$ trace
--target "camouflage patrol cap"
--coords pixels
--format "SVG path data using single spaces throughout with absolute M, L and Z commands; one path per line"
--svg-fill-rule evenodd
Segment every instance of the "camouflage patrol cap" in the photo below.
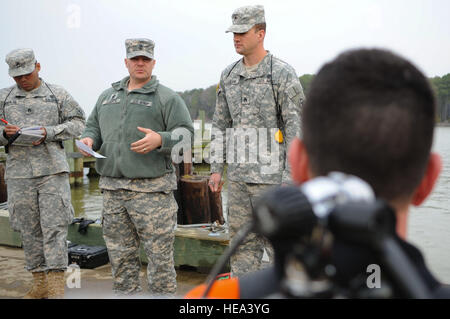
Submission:
M 16 49 L 7 54 L 5 60 L 9 67 L 9 76 L 14 77 L 32 73 L 35 69 L 36 60 L 34 53 L 32 49 Z
M 227 29 L 226 32 L 241 33 L 245 33 L 251 29 L 251 28 L 257 24 L 265 23 L 264 7 L 261 5 L 257 5 L 253 6 L 247 6 L 241 7 L 235 10 L 232 15 L 232 26 Z
M 151 40 L 143 38 L 138 38 L 140 39 L 128 39 L 125 41 L 126 51 L 126 55 L 127 59 L 130 59 L 137 56 L 145 56 L 151 59 L 155 58 L 154 57 L 154 49 L 155 43 Z

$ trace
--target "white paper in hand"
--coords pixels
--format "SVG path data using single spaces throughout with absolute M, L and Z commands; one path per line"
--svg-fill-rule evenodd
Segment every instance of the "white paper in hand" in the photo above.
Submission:
M 20 129 L 21 132 L 17 139 L 13 142 L 13 145 L 24 146 L 33 146 L 33 143 L 41 140 L 45 137 L 43 129 L 40 127 L 26 127 L 28 128 L 24 128 Z
M 83 143 L 79 140 L 75 140 L 76 144 L 77 147 L 87 153 L 95 157 L 96 158 L 106 158 L 106 157 L 94 151 L 85 144 Z

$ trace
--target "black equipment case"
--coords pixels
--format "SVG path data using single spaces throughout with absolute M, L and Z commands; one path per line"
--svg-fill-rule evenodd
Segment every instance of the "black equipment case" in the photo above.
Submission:
M 109 261 L 109 259 L 106 247 L 101 246 L 76 245 L 68 248 L 69 258 L 69 264 L 75 263 L 81 268 L 91 269 L 107 264 Z

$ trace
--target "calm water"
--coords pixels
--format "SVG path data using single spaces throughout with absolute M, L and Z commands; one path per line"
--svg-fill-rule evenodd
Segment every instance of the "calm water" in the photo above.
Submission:
M 100 218 L 101 214 L 102 206 L 102 195 L 98 187 L 99 177 L 94 177 L 88 178 L 87 175 L 89 169 L 85 168 L 84 171 L 83 185 L 77 186 L 71 188 L 71 194 L 72 204 L 74 208 L 76 217 L 82 217 L 91 219 L 95 219 Z
M 433 192 L 427 201 L 419 208 L 414 207 L 411 211 L 409 223 L 409 232 L 408 236 L 409 240 L 418 246 L 424 254 L 429 267 L 437 278 L 441 281 L 450 284 L 450 174 L 450 127 L 438 127 L 435 131 L 435 137 L 433 150 L 441 155 L 443 162 L 443 170 L 436 186 Z M 82 186 L 72 188 L 72 202 L 77 216 L 93 219 L 99 218 L 101 214 L 102 202 L 101 194 L 98 188 L 98 178 L 88 178 L 86 175 Z M 222 195 L 224 204 L 226 207 L 227 195 L 224 191 Z
M 437 278 L 443 282 L 450 284 L 450 127 L 438 127 L 435 131 L 435 136 L 433 150 L 442 156 L 443 168 L 440 177 L 430 197 L 419 207 L 414 207 L 411 211 L 409 223 L 409 240 L 418 246 L 424 254 L 429 267 Z
M 99 177 L 88 177 L 87 175 L 90 169 L 86 168 L 84 170 L 83 185 L 76 186 L 71 188 L 71 198 L 75 213 L 75 217 L 82 217 L 95 220 L 101 217 L 102 203 L 102 195 L 98 187 L 99 181 Z M 226 191 L 223 191 L 222 196 L 223 209 L 226 213 L 227 195 Z M 207 172 L 196 169 L 196 173 L 200 175 L 205 175 Z M 227 185 L 226 182 L 222 190 L 226 190 Z

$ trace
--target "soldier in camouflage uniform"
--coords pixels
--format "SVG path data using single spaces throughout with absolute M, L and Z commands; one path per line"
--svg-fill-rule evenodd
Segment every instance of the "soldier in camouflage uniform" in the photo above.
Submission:
M 225 161 L 228 165 L 228 218 L 231 238 L 251 219 L 251 212 L 254 201 L 261 193 L 273 186 L 291 181 L 290 170 L 286 156 L 287 147 L 294 137 L 300 135 L 300 119 L 301 109 L 304 98 L 303 89 L 293 68 L 264 49 L 265 25 L 264 8 L 260 6 L 247 6 L 236 9 L 232 15 L 232 25 L 226 32 L 234 32 L 234 44 L 237 53 L 243 55 L 242 59 L 227 67 L 222 73 L 217 90 L 215 114 L 213 120 L 213 139 L 211 147 L 211 169 L 210 188 L 214 191 L 220 191 L 220 183 Z M 266 240 L 251 233 L 231 258 L 231 270 L 233 275 L 238 275 L 261 268 L 264 247 L 268 253 L 270 259 L 273 254 L 272 249 Z M 249 138 L 250 142 L 245 143 L 245 138 Z
M 69 169 L 62 141 L 79 136 L 83 131 L 85 123 L 84 113 L 76 101 L 62 87 L 46 83 L 39 77 L 40 65 L 35 58 L 34 52 L 30 49 L 17 49 L 6 55 L 6 61 L 9 66 L 9 74 L 18 84 L 0 91 L 1 115 L 9 124 L 3 127 L 0 136 L 0 145 L 8 145 L 8 139 L 22 127 L 40 127 L 40 131 L 44 134 L 44 138 L 27 146 L 13 143 L 8 147 L 5 178 L 7 183 L 10 222 L 13 229 L 21 232 L 27 270 L 33 273 L 34 285 L 25 297 L 30 298 L 63 297 L 64 293 L 64 271 L 68 264 L 68 256 L 66 240 L 68 224 L 72 221 L 73 213 L 69 181 Z
M 120 294 L 133 294 L 142 291 L 139 278 L 140 267 L 139 248 L 142 242 L 148 261 L 147 273 L 150 292 L 159 295 L 170 295 L 176 292 L 176 276 L 173 251 L 177 206 L 173 193 L 177 186 L 176 176 L 172 165 L 171 154 L 172 149 L 180 140 L 172 136 L 172 131 L 183 128 L 193 136 L 193 125 L 185 103 L 178 94 L 159 83 L 156 77 L 152 73 L 155 64 L 154 55 L 154 42 L 147 39 L 130 39 L 125 41 L 126 51 L 125 62 L 129 75 L 102 93 L 89 119 L 81 141 L 107 157 L 96 161 L 96 168 L 101 176 L 99 185 L 103 193 L 103 233 L 111 263 L 114 282 L 114 292 Z

